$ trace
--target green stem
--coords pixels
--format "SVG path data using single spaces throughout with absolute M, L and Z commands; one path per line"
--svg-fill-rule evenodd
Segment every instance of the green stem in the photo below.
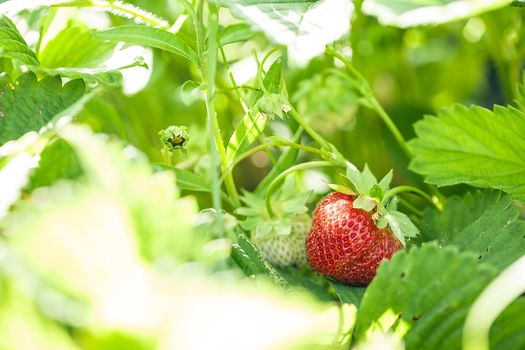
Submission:
M 216 66 L 217 62 L 217 52 L 216 48 L 218 24 L 217 12 L 210 9 L 208 24 L 208 36 L 209 40 L 207 54 L 202 50 L 202 41 L 199 47 L 199 55 L 201 63 L 205 62 L 206 72 L 202 73 L 204 87 L 206 85 L 205 96 L 205 100 L 207 115 L 207 125 L 209 140 L 210 156 L 211 160 L 210 169 L 212 181 L 212 203 L 217 215 L 216 226 L 217 233 L 222 237 L 224 234 L 224 229 L 222 217 L 222 212 L 221 193 L 219 177 L 219 157 L 216 124 L 215 120 L 216 118 L 214 106 Z M 198 21 L 196 25 L 203 33 L 203 0 L 197 0 L 197 15 Z
M 221 183 L 228 174 L 232 172 L 235 167 L 242 161 L 254 154 L 260 151 L 269 149 L 269 147 L 278 146 L 285 146 L 290 147 L 308 152 L 317 154 L 323 157 L 327 157 L 330 155 L 328 153 L 318 149 L 311 147 L 303 145 L 298 144 L 291 141 L 284 140 L 280 140 L 277 142 L 264 143 L 254 147 L 238 156 L 224 172 L 221 178 Z
M 371 100 L 373 108 L 378 114 L 387 127 L 390 131 L 398 144 L 403 151 L 407 156 L 410 160 L 412 158 L 412 154 L 406 145 L 406 141 L 402 134 L 393 121 L 383 108 L 374 96 Z
M 305 122 L 300 116 L 295 109 L 292 108 L 288 113 L 305 131 L 305 132 L 324 149 L 329 150 L 331 150 L 330 144 L 320 135 L 311 128 L 308 123 Z
M 302 170 L 321 167 L 331 167 L 335 166 L 330 162 L 326 161 L 311 161 L 313 162 L 304 163 L 293 166 L 284 171 L 271 182 L 266 193 L 266 199 L 265 197 L 267 211 L 270 217 L 275 217 L 275 213 L 272 207 L 271 200 L 272 194 L 275 188 L 280 182 L 282 180 L 287 176 L 292 173 L 297 171 Z
M 386 192 L 383 198 L 383 202 L 384 202 L 392 197 L 401 193 L 408 192 L 414 193 L 419 195 L 426 200 L 440 211 L 442 211 L 443 207 L 439 201 L 429 195 L 425 192 L 415 187 L 409 186 L 400 186 L 392 189 Z
M 228 165 L 226 159 L 226 152 L 216 114 L 214 105 L 215 91 L 215 82 L 217 63 L 217 54 L 218 42 L 217 38 L 218 26 L 218 11 L 214 6 L 210 6 L 210 15 L 208 23 L 208 47 L 206 52 L 205 43 L 205 34 L 203 20 L 204 5 L 203 0 L 197 0 L 196 5 L 196 15 L 197 21 L 195 25 L 197 44 L 201 67 L 207 67 L 207 72 L 202 74 L 203 80 L 203 84 L 206 88 L 205 95 L 207 114 L 210 130 L 210 142 L 213 141 L 213 146 L 211 152 L 212 157 L 220 158 L 220 163 L 222 170 L 226 169 Z M 240 199 L 231 172 L 225 179 L 226 190 L 236 206 L 240 205 Z M 220 187 L 219 173 L 217 177 L 215 185 Z M 212 194 L 217 198 L 220 198 L 214 193 Z
M 413 156 L 406 145 L 406 141 L 400 131 L 373 94 L 368 82 L 351 63 L 348 59 L 329 46 L 326 51 L 327 53 L 340 60 L 346 67 L 354 78 L 359 83 L 357 87 L 364 97 L 368 99 L 372 104 L 372 109 L 376 111 L 391 133 L 405 154 L 410 158 Z
M 196 0 L 196 9 L 195 14 L 196 21 L 194 21 L 194 25 L 195 29 L 196 37 L 197 50 L 199 55 L 199 63 L 201 67 L 205 67 L 204 63 L 205 59 L 204 54 L 206 50 L 205 43 L 205 37 L 203 13 L 204 13 L 204 0 Z M 205 75 L 203 71 L 203 81 Z
M 423 212 L 422 211 L 418 209 L 406 200 L 401 198 L 399 198 L 399 203 L 419 217 L 421 217 L 423 216 Z
M 410 160 L 413 156 L 406 144 L 406 140 L 391 118 L 381 105 L 373 93 L 367 81 L 351 63 L 348 59 L 339 53 L 332 47 L 327 47 L 326 53 L 340 60 L 350 72 L 351 75 L 355 78 L 358 83 L 357 87 L 364 97 L 368 99 L 372 104 L 372 108 L 380 117 L 387 127 L 402 150 Z M 442 208 L 445 198 L 435 186 L 429 185 L 427 186 L 435 196 L 438 206 Z

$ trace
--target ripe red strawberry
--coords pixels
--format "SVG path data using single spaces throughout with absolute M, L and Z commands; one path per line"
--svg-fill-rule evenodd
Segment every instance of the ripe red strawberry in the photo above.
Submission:
M 373 278 L 380 263 L 385 259 L 390 259 L 392 255 L 403 247 L 402 243 L 395 237 L 388 227 L 380 229 L 375 224 L 371 213 L 361 209 L 353 208 L 355 196 L 345 194 L 334 191 L 322 199 L 318 204 L 313 215 L 312 227 L 306 240 L 306 250 L 308 262 L 314 270 L 345 283 L 353 285 L 368 285 Z

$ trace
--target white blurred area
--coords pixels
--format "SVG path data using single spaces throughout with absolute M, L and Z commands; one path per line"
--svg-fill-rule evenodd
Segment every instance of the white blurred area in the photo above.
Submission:
M 121 42 L 117 47 L 113 55 L 105 64 L 107 67 L 115 69 L 131 63 L 136 57 L 142 57 L 144 62 L 148 68 L 138 66 L 136 67 L 132 67 L 121 70 L 122 76 L 122 88 L 125 95 L 133 95 L 144 89 L 150 80 L 153 69 L 153 52 L 150 48 L 134 45 L 123 45 Z
M 287 291 L 261 278 L 254 280 L 234 273 L 226 279 L 223 274 L 212 274 L 203 264 L 183 256 L 189 251 L 199 252 L 208 245 L 199 246 L 199 236 L 192 226 L 198 217 L 197 205 L 193 197 L 178 197 L 173 173 L 165 171 L 153 173 L 146 160 L 139 157 L 130 160 L 122 155 L 130 152 L 116 142 L 78 126 L 66 125 L 58 132 L 76 151 L 86 173 L 86 179 L 81 181 L 60 181 L 52 186 L 35 189 L 30 200 L 22 202 L 3 223 L 2 232 L 10 244 L 6 247 L 25 269 L 10 269 L 9 279 L 14 288 L 25 291 L 7 299 L 13 314 L 23 313 L 25 319 L 34 319 L 35 323 L 23 323 L 18 319 L 0 317 L 0 348 L 27 349 L 79 349 L 62 328 L 48 318 L 44 320 L 32 301 L 39 300 L 47 316 L 60 315 L 60 320 L 75 320 L 74 326 L 98 335 L 114 332 L 151 339 L 154 345 L 148 348 L 162 350 L 183 349 L 187 350 L 224 349 L 232 350 L 287 349 L 300 342 L 300 349 L 315 349 L 317 344 L 331 344 L 339 333 L 340 317 L 338 306 L 333 303 L 322 303 L 298 289 Z M 83 308 L 71 308 L 58 298 L 43 297 L 43 291 L 53 289 L 81 304 Z M 341 329 L 350 329 L 355 317 L 355 306 L 342 308 L 344 322 Z M 158 259 L 172 263 L 172 271 L 161 271 L 154 265 Z M 26 279 L 35 280 L 28 289 L 23 287 Z

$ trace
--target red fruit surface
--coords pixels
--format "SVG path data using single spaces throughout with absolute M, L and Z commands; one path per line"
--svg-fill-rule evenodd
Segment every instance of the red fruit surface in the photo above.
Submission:
M 361 209 L 356 209 L 352 207 L 355 197 L 337 192 L 329 194 L 318 203 L 313 215 L 312 227 L 306 239 L 306 251 L 308 261 L 312 268 L 322 274 L 351 285 L 368 285 L 375 275 L 377 268 L 384 259 L 390 259 L 393 254 L 403 248 L 401 244 L 388 228 L 380 229 L 376 227 L 371 214 Z

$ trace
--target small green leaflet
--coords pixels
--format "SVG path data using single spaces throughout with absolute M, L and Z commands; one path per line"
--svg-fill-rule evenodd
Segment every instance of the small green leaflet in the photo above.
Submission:
M 0 57 L 19 60 L 22 64 L 38 65 L 39 63 L 37 58 L 33 51 L 30 49 L 12 21 L 4 15 L 0 15 Z
M 96 68 L 92 69 L 84 68 L 45 68 L 38 66 L 30 66 L 29 69 L 36 73 L 41 73 L 52 76 L 57 75 L 68 78 L 77 79 L 82 79 L 89 84 L 101 84 L 111 86 L 119 86 L 122 79 L 122 75 L 120 71 L 106 68 Z
M 190 171 L 182 169 L 173 168 L 174 173 L 175 171 L 177 185 L 180 189 L 193 191 L 198 192 L 211 192 L 211 186 L 208 181 L 204 179 L 196 174 Z
M 223 46 L 233 43 L 238 42 L 244 42 L 250 39 L 254 34 L 252 30 L 249 25 L 242 23 L 236 24 L 228 26 L 224 28 L 220 31 L 220 45 Z
M 230 164 L 235 157 L 247 149 L 257 138 L 262 133 L 266 126 L 268 121 L 268 117 L 262 113 L 258 113 L 254 115 L 249 111 L 244 117 L 238 126 L 237 126 L 228 143 L 226 154 L 226 158 Z
M 525 200 L 525 113 L 513 107 L 507 107 L 495 106 L 494 111 L 475 106 L 469 108 L 461 105 L 456 105 L 452 107 L 442 109 L 437 116 L 428 116 L 415 124 L 417 138 L 410 141 L 408 145 L 414 156 L 409 169 L 426 176 L 426 182 L 440 186 L 445 186 L 463 183 L 477 187 L 490 187 L 502 190 L 513 195 L 518 199 Z
M 29 72 L 21 75 L 14 84 L 6 83 L 0 86 L 0 145 L 10 140 L 16 139 L 29 131 L 37 131 L 43 127 L 61 113 L 81 99 L 85 92 L 85 83 L 81 80 L 72 80 L 63 86 L 60 77 L 46 77 L 38 82 L 34 73 Z
M 482 13 L 500 8 L 510 4 L 512 0 L 479 1 L 463 0 L 452 1 L 450 0 L 421 1 L 415 0 L 400 0 L 396 1 L 386 0 L 364 0 L 362 7 L 363 12 L 369 15 L 378 17 L 378 20 L 385 25 L 393 25 L 401 27 L 407 27 L 423 25 L 432 25 L 445 23 L 482 14 Z
M 38 53 L 38 57 L 42 67 L 49 68 L 70 68 L 74 67 L 91 68 L 95 68 L 108 59 L 113 53 L 116 43 L 112 42 L 105 42 L 99 38 L 95 37 L 93 33 L 87 25 L 69 18 L 67 25 L 57 33 L 55 37 L 51 38 L 44 47 L 41 47 Z
M 364 294 L 366 290 L 366 287 L 358 287 L 350 286 L 334 281 L 330 281 L 329 283 L 336 293 L 341 303 L 353 304 L 357 307 L 359 307 Z
M 461 329 L 470 306 L 478 295 L 495 276 L 496 272 L 492 267 L 479 263 L 471 254 L 458 252 L 457 248 L 449 247 L 441 249 L 434 244 L 430 244 L 395 254 L 391 261 L 381 263 L 376 276 L 367 289 L 361 303 L 354 335 L 356 340 L 363 340 L 368 338 L 373 330 L 389 330 L 402 337 L 408 350 L 414 349 L 459 349 L 461 342 Z M 389 314 L 392 315 L 390 324 L 385 322 Z
M 124 25 L 101 31 L 94 32 L 95 36 L 103 40 L 122 41 L 131 44 L 146 46 L 163 50 L 177 54 L 189 60 L 193 63 L 199 66 L 199 59 L 197 54 L 194 49 L 189 46 L 183 39 L 176 35 L 160 29 L 141 25 Z

